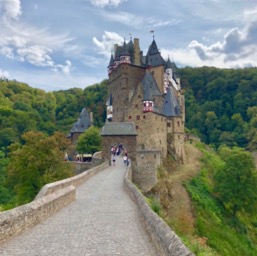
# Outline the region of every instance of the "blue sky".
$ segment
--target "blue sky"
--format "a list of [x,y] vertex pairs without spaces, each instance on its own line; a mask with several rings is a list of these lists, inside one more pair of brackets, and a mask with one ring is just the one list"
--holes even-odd
[[204,66],[212,66],[226,68],[257,67],[257,0],[161,0],[157,1],[143,0],[22,0],[0,0],[0,77],[4,77],[27,83],[31,86],[48,91],[66,89],[75,87],[84,88],[107,78],[107,68],[114,43],[122,44],[124,40],[128,41],[131,37],[140,39],[140,46],[145,54],[153,38],[153,34],[149,31],[154,30],[155,40],[164,58],[170,57],[180,67],[189,66],[193,67]]

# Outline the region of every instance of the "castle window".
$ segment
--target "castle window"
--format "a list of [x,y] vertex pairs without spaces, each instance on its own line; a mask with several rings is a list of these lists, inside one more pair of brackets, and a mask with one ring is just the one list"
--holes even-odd
[[133,117],[129,116],[129,120],[130,119]]
[[143,119],[146,119],[146,117],[147,116],[143,115]]
[[180,135],[178,135],[178,139],[180,139]]
[[137,119],[138,120],[140,120],[140,116],[138,114]]
[[180,123],[181,122],[177,121],[177,126],[180,127]]
[[138,104],[137,105],[136,103],[135,108],[138,109]]
[[141,95],[138,95],[138,98],[141,98]]
[[171,127],[171,123],[167,123],[167,127]]
[[139,129],[139,126],[136,126],[136,129]]
[[161,140],[159,141],[160,143],[161,146]]

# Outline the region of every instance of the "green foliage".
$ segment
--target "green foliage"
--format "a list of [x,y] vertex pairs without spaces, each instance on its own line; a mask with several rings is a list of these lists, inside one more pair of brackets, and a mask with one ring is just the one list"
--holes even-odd
[[[257,219],[252,215],[247,214],[243,211],[238,214],[237,218],[227,214],[227,210],[224,207],[224,203],[221,199],[217,200],[216,187],[218,184],[214,181],[220,170],[224,170],[224,168],[234,168],[238,162],[233,164],[232,159],[237,160],[231,156],[231,152],[234,152],[234,156],[239,155],[239,159],[244,162],[238,167],[244,169],[244,165],[248,166],[251,170],[252,165],[246,152],[241,149],[231,149],[224,147],[219,151],[219,155],[202,144],[198,143],[198,147],[203,151],[202,165],[200,173],[189,182],[184,185],[192,198],[195,211],[196,221],[195,223],[196,233],[198,237],[207,237],[207,244],[220,255],[224,255],[228,256],[233,255],[237,256],[246,255],[257,255],[257,230],[253,223],[257,223],[252,219]],[[202,252],[202,248],[195,244],[189,243],[188,245],[192,251],[196,253],[196,255],[209,255]],[[231,177],[232,189],[238,186],[238,184],[233,183],[233,177]],[[244,198],[249,205],[252,202],[249,194],[249,198]],[[229,178],[227,180],[227,184],[231,189]],[[225,182],[222,178],[219,182]],[[236,197],[236,195],[229,194],[233,197]],[[246,160],[242,159],[243,155]],[[210,255],[216,255],[211,253],[210,253]]]
[[18,205],[26,203],[31,201],[39,191],[43,185],[55,181],[72,176],[71,167],[67,162],[64,162],[64,151],[68,146],[68,144],[65,135],[60,133],[56,133],[50,137],[45,134],[38,132],[28,132],[21,137],[25,141],[24,145],[14,144],[10,147],[10,161],[8,167],[8,175],[7,177],[8,185],[12,188],[16,195],[16,204]]
[[3,205],[7,204],[11,199],[12,197],[11,191],[9,189],[6,185],[7,170],[6,169],[9,162],[9,159],[5,157],[4,149],[2,147],[2,150],[0,150],[0,206]]
[[101,150],[101,137],[99,129],[93,126],[91,126],[81,135],[79,136],[77,145],[77,149],[79,153],[86,153],[93,154],[96,152]]
[[[101,83],[86,87],[84,90],[77,88],[52,92],[46,92],[42,90],[33,88],[26,84],[6,79],[0,79],[0,147],[4,155],[4,159],[0,157],[0,205],[4,203],[4,208],[10,208],[14,206],[31,200],[43,184],[65,177],[67,173],[63,176],[58,170],[63,168],[63,153],[64,147],[59,151],[60,155],[56,154],[59,150],[52,148],[58,144],[55,131],[61,131],[67,134],[77,119],[82,109],[85,107],[94,114],[94,125],[100,127],[105,122],[105,103],[107,96],[107,80],[102,81]],[[44,132],[38,134],[39,138],[32,137],[36,142],[38,138],[38,145],[32,142],[24,133],[28,134],[31,132]],[[11,160],[7,174],[8,152]],[[60,165],[57,163],[61,159]],[[8,175],[8,184],[6,181]],[[63,171],[66,172],[64,167]]]
[[244,150],[240,148],[236,148],[230,149],[223,146],[220,150],[220,154],[226,163],[220,168],[218,168],[216,173],[214,177],[215,185],[215,192],[217,197],[222,203],[227,211],[236,217],[237,212],[242,211],[252,213],[257,210],[257,172],[255,168],[255,164],[252,155]]
[[251,150],[257,150],[257,145],[256,124],[255,119],[256,115],[256,111],[251,111],[252,108],[256,108],[257,96],[256,86],[257,76],[257,68],[235,69],[220,69],[212,67],[191,68],[187,67],[177,70],[180,74],[182,87],[185,89],[186,117],[187,122],[186,125],[190,130],[196,129],[202,141],[208,144],[212,144],[217,148],[221,145],[245,147]]
[[146,200],[148,204],[154,212],[160,216],[161,216],[162,212],[162,208],[160,203],[158,199],[153,196],[149,196],[151,197],[147,197]]

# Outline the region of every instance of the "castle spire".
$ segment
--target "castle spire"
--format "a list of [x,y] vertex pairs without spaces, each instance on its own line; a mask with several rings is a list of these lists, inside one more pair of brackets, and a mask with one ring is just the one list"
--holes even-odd
[[111,54],[110,63],[109,61],[108,70],[108,74],[109,74],[113,71],[114,67],[114,59],[113,54]]
[[131,63],[130,59],[130,55],[128,49],[128,47],[126,43],[125,39],[124,37],[124,42],[122,47],[122,51],[120,55],[120,63],[126,63],[130,64]]

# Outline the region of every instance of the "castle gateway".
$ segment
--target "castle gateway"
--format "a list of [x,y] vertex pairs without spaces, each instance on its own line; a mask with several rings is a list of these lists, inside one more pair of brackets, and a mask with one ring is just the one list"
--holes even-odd
[[[108,71],[109,78],[108,87],[107,114],[106,126],[113,121],[113,124],[124,123],[134,123],[136,136],[133,137],[136,154],[133,154],[132,169],[132,177],[133,181],[146,191],[152,188],[156,184],[143,184],[147,179],[146,174],[153,175],[157,174],[149,169],[156,168],[167,155],[167,153],[171,154],[177,159],[183,162],[185,158],[184,143],[185,134],[184,136],[185,113],[184,96],[181,91],[180,80],[176,72],[175,64],[168,59],[164,60],[159,51],[156,43],[154,39],[149,47],[147,54],[143,55],[139,45],[139,39],[135,38],[134,40],[130,39],[128,43],[124,42],[122,46],[114,45],[114,54],[111,55]],[[110,157],[109,148],[112,145],[107,145],[111,138],[106,134],[102,134],[104,142],[103,147],[103,155]],[[149,183],[156,183],[156,177],[151,177]],[[110,136],[116,136],[117,141],[119,135],[111,134]],[[103,131],[107,129],[103,128]],[[123,134],[123,140],[125,135]]]

